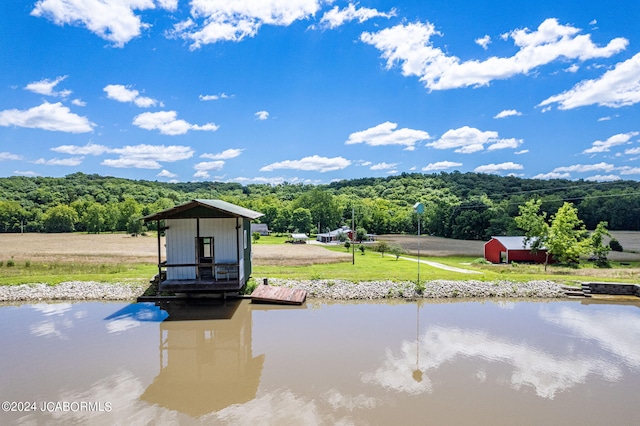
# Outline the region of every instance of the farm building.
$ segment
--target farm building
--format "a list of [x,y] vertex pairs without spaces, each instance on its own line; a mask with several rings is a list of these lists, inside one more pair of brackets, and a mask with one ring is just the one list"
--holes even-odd
[[[491,240],[484,244],[484,256],[487,261],[494,263],[529,262],[534,263],[544,263],[548,252],[543,248],[539,249],[536,253],[532,253],[531,248],[531,241],[527,242],[525,236],[500,236],[498,237],[492,237]],[[549,255],[548,263],[554,263],[554,260]]]
[[270,231],[267,224],[259,223],[251,223],[251,234],[255,233],[253,232],[257,232],[262,236],[266,236],[270,235]]
[[348,239],[352,239],[353,235],[353,231],[347,226],[342,227],[327,233],[320,233],[316,235],[316,240],[323,243],[327,243],[337,241],[339,241],[340,235],[344,235]]
[[[161,239],[158,235],[158,269],[160,280],[159,291],[190,292],[231,292],[238,291],[244,287],[252,272],[250,222],[264,214],[219,200],[196,199],[178,206],[144,217],[145,222],[156,222],[159,230],[164,230],[166,237],[166,260],[162,261]],[[160,223],[164,220],[164,228]]]

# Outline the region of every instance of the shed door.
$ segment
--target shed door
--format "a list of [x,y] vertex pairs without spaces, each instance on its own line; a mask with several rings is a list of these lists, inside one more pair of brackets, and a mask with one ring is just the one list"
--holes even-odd
[[214,251],[214,237],[196,237],[196,262],[198,265],[198,278],[203,279],[213,279]]

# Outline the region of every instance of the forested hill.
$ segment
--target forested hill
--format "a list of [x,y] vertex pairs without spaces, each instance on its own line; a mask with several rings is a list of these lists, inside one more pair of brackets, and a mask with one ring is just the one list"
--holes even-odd
[[62,178],[40,177],[20,177],[0,178],[0,232],[19,232],[21,227],[30,232],[51,232],[80,231],[98,232],[124,230],[138,226],[141,216],[196,198],[218,198],[265,213],[261,220],[276,232],[324,230],[351,223],[351,215],[354,210],[358,228],[364,228],[370,233],[416,233],[417,216],[412,209],[417,201],[426,205],[422,220],[423,232],[446,237],[470,239],[486,239],[493,235],[511,235],[520,233],[512,219],[518,214],[518,206],[532,198],[542,198],[542,208],[551,216],[566,200],[578,207],[578,214],[590,230],[600,221],[607,221],[611,230],[640,230],[640,181],[595,182],[560,180],[540,180],[482,174],[453,172],[427,175],[421,174],[405,174],[383,178],[368,178],[338,181],[325,185],[281,184],[276,186],[256,184],[244,186],[237,183],[208,182],[176,183],[141,181],[76,173]]

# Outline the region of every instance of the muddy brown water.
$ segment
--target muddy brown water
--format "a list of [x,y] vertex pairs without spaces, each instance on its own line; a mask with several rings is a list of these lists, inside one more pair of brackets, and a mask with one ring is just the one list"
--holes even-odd
[[0,413],[0,424],[90,424],[94,425],[139,424],[327,425],[342,424],[371,425],[405,424],[464,425],[501,424],[624,425],[637,424],[640,390],[640,303],[636,301],[499,301],[330,303],[314,300],[299,308],[249,304],[245,301],[214,305],[172,303],[159,308],[152,304],[102,303],[43,303],[0,306],[0,401],[4,401]]

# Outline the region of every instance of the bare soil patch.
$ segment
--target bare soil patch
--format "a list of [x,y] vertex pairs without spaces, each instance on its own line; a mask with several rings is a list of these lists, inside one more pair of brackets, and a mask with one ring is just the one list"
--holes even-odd
[[419,245],[420,255],[441,257],[450,256],[461,256],[484,257],[484,241],[472,241],[451,239],[426,235],[421,235],[418,239],[418,235],[380,235],[377,240],[383,240],[391,244],[397,244],[413,255],[417,254]]
[[321,246],[312,244],[292,244],[270,245],[260,245],[259,243],[252,246],[253,256],[253,261],[255,265],[283,266],[305,266],[315,264],[334,263],[347,261],[351,259],[351,254],[346,252],[337,252],[325,249]]
[[[0,234],[0,261],[6,261],[12,258],[19,262],[27,260],[41,262],[78,262],[106,264],[137,263],[157,264],[157,237],[144,236],[134,237],[124,234],[78,234],[66,233],[60,234],[28,233],[26,234]],[[330,251],[320,246],[301,244],[262,245],[258,243],[253,245],[253,260],[255,265],[278,265],[299,266],[346,261],[350,258],[350,254]],[[163,259],[165,258],[163,238],[161,245]]]

